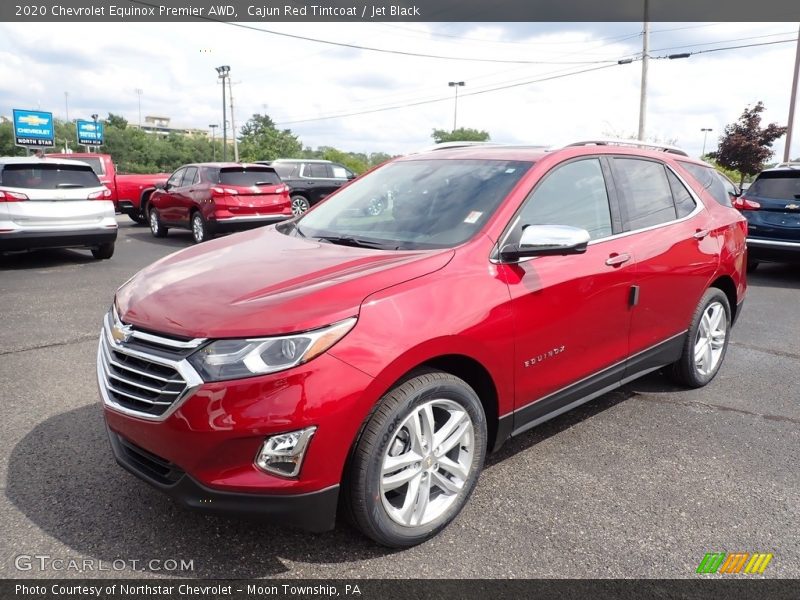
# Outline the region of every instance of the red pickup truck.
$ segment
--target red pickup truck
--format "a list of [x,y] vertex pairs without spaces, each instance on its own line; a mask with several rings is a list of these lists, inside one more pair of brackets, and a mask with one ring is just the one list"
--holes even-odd
[[147,223],[147,213],[146,206],[156,184],[166,182],[170,175],[169,173],[150,174],[118,174],[110,154],[90,153],[77,153],[63,154],[55,153],[47,156],[66,158],[85,162],[90,165],[100,180],[112,193],[111,199],[114,203],[117,211],[126,214],[134,221],[141,224]]

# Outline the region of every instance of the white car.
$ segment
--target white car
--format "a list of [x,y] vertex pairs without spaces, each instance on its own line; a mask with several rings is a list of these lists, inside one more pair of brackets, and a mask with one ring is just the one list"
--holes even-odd
[[110,191],[100,181],[90,166],[81,161],[32,157],[0,157],[0,251],[74,247],[89,248],[96,259],[108,259],[113,255],[118,226]]

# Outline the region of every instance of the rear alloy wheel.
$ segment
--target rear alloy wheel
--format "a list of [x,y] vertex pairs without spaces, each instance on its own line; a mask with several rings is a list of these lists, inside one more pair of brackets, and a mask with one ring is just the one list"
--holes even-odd
[[198,244],[213,238],[213,236],[207,223],[199,212],[193,212],[191,220],[191,230],[194,243]]
[[109,242],[101,244],[97,247],[91,249],[92,254],[95,259],[109,259],[113,256],[115,248],[115,242]]
[[702,387],[711,381],[717,373],[722,363],[727,350],[731,327],[731,309],[727,296],[717,288],[709,288],[703,296],[695,312],[681,358],[673,364],[672,375],[675,380],[690,387]]
[[161,222],[156,208],[151,208],[149,214],[149,219],[150,229],[153,236],[157,238],[165,238],[168,232],[168,228],[164,226]]
[[292,196],[291,201],[292,213],[296,216],[301,215],[309,209],[310,205],[308,201],[304,196],[296,195],[297,196]]
[[436,535],[458,515],[475,487],[485,456],[487,440],[486,421],[481,403],[474,391],[461,379],[443,372],[428,372],[408,380],[391,390],[381,401],[366,424],[352,458],[346,497],[352,519],[362,532],[383,545],[400,548],[416,545]]

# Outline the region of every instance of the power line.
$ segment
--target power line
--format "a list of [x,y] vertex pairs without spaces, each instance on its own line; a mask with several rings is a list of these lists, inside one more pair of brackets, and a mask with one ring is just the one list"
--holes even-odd
[[[371,114],[393,110],[408,108],[452,100],[449,96],[437,98],[367,110],[336,114],[326,116],[280,122],[276,125],[289,125]],[[595,71],[606,69],[624,64],[628,64],[634,60],[642,60],[640,58],[624,60],[617,63],[604,65],[557,75],[503,85],[491,88],[464,93],[460,97],[479,95],[542,82],[554,80]],[[697,54],[739,49],[795,42],[797,38],[790,39],[709,49],[678,55],[667,55],[650,57],[655,59],[684,58]]]
[[[355,112],[281,122],[276,124],[281,126],[302,123],[356,116],[406,108],[452,100],[449,96],[435,99],[426,100],[381,108]],[[461,96],[473,96],[512,88],[527,85],[553,80],[619,66],[617,63],[614,63],[559,75],[555,75],[538,79],[515,83],[462,94]]]
[[679,46],[667,47],[654,49],[651,51],[656,52],[677,49],[687,48],[733,42],[753,40],[754,39],[760,39],[784,35],[790,35],[796,32],[793,31],[786,32],[782,32],[749,37],[720,40],[712,42],[708,42],[689,44]]

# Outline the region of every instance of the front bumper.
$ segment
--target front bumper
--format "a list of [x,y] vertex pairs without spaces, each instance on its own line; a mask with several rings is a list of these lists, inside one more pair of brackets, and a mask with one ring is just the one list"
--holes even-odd
[[21,230],[9,233],[0,233],[0,251],[52,248],[95,247],[105,243],[115,242],[117,235],[117,227],[105,229],[78,230],[34,231]]
[[334,485],[320,491],[298,494],[270,495],[219,491],[202,485],[175,465],[146,451],[108,429],[108,436],[115,459],[123,468],[171,497],[184,506],[206,512],[226,514],[240,514],[259,519],[274,521],[313,532],[329,531],[334,527],[340,486]]

